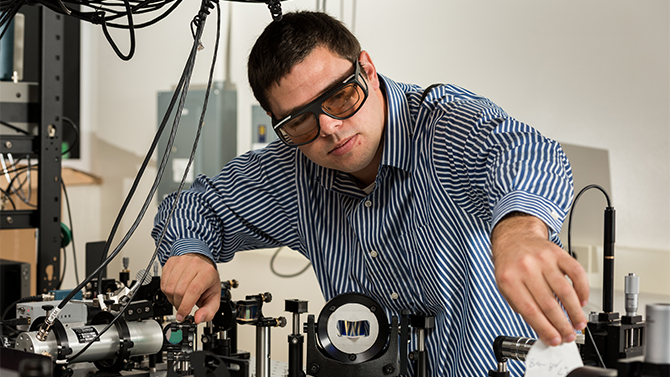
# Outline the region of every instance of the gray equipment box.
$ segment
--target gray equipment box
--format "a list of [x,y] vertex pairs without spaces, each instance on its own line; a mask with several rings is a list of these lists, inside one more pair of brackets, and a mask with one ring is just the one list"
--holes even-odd
[[[188,189],[199,174],[213,176],[219,173],[223,166],[237,155],[237,93],[233,85],[226,85],[222,82],[215,82],[212,86],[209,97],[202,130],[197,150],[188,176],[185,182],[184,189]],[[159,185],[157,198],[160,203],[168,194],[177,191],[192,150],[204,102],[205,88],[192,88],[188,91],[181,116],[179,127],[163,177]],[[157,103],[158,116],[157,120],[159,128],[170,102],[173,92],[159,92]],[[157,167],[160,166],[167,144],[174,117],[169,120],[164,132],[159,141]],[[178,101],[175,105],[175,112]]]
[[[57,317],[62,324],[67,327],[84,325],[86,323],[88,311],[87,307],[84,303],[69,301],[64,307]],[[61,299],[57,301],[47,301],[24,303],[17,304],[16,313],[18,318],[29,318],[31,323],[38,318],[46,315],[46,311],[42,307],[49,305],[55,308],[57,306],[61,303]],[[23,325],[16,328],[22,331],[28,331],[30,326],[31,325]]]

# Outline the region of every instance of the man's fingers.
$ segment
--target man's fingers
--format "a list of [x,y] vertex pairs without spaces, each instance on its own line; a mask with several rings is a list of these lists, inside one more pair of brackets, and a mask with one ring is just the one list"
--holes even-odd
[[573,289],[576,291],[579,301],[581,307],[585,306],[589,298],[589,284],[586,272],[576,259],[570,257],[559,260],[559,266],[572,281]]
[[[541,333],[540,329],[536,329],[541,339],[551,345],[559,345],[562,341],[567,342],[573,341],[576,337],[572,326],[566,317],[561,307],[554,294],[558,295],[558,291],[563,291],[565,295],[570,296],[568,293],[572,288],[566,278],[557,274],[555,274],[560,276],[546,276],[546,280],[540,282],[536,281],[532,286],[528,286],[534,300],[544,315],[545,319],[554,327],[555,331],[551,333]],[[572,296],[576,302],[576,296],[573,291]]]
[[524,319],[536,332],[539,338],[549,345],[557,345],[561,343],[561,336],[554,326],[545,315],[533,296],[526,286],[523,286],[515,292],[515,298],[514,303],[508,301],[514,310],[521,315]]
[[[181,296],[181,301],[178,307],[177,314],[183,317],[188,315],[196,304],[199,306],[206,304],[213,305],[212,300],[213,288],[217,288],[220,293],[220,281],[218,275],[218,271],[206,265],[197,269],[194,276],[189,279],[188,283],[181,281],[179,285],[177,296]],[[211,318],[218,308],[218,303],[215,309],[207,309],[203,312],[211,312]],[[199,323],[196,317],[196,323]]]
[[174,267],[178,265],[176,258],[170,258],[166,263],[163,268],[161,280],[161,289],[168,299],[168,301],[178,308],[179,303],[175,301],[180,301],[180,298],[175,297],[175,290],[178,285],[181,275],[183,271],[179,269]]
[[[560,273],[556,273],[549,277],[551,287],[562,303],[575,329],[582,330],[586,325],[586,318],[582,310],[583,302],[588,300],[588,283],[585,272],[579,263],[571,257],[567,257],[559,262],[559,266],[568,276],[572,282],[572,285],[565,276]],[[586,285],[586,293],[583,292],[583,285]]]
[[[517,267],[522,268],[525,273],[512,273],[508,271],[497,276],[499,287],[504,297],[515,312],[519,313],[545,343],[552,345],[559,345],[563,339],[561,335],[547,315],[557,310],[563,321],[567,325],[567,321],[539,269],[535,268],[530,268],[523,263],[518,263]],[[552,318],[556,321],[557,315],[553,313]]]
[[176,297],[180,297],[174,304],[177,310],[176,316],[179,321],[189,315],[192,309],[199,298],[203,291],[201,287],[197,284],[196,279],[192,279],[189,283],[181,282],[180,283]]
[[216,313],[219,309],[221,301],[221,288],[219,283],[210,287],[201,297],[197,304],[199,308],[195,313],[194,317],[196,323],[200,323],[209,321],[213,319]]
[[[165,265],[161,282],[161,288],[170,302],[177,308],[176,318],[181,321],[191,312],[196,303],[205,302],[209,302],[203,297],[208,297],[214,295],[217,291],[220,296],[220,281],[216,267],[208,258],[199,254],[188,254],[180,256],[171,257]],[[211,319],[218,308],[218,300],[215,309],[208,308],[202,312],[201,317]],[[214,306],[213,302],[210,306]]]

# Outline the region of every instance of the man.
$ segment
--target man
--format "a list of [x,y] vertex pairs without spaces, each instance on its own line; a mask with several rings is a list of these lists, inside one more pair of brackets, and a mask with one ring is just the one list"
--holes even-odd
[[[496,364],[490,346],[497,335],[537,336],[552,346],[575,339],[574,329],[584,329],[586,321],[581,309],[588,299],[588,286],[583,268],[555,243],[573,194],[570,165],[558,144],[512,118],[488,100],[455,86],[441,85],[427,89],[398,83],[378,73],[368,53],[362,50],[356,38],[337,21],[322,13],[303,12],[286,14],[281,22],[270,23],[249,53],[248,77],[256,98],[271,117],[280,138],[262,150],[249,152],[233,160],[214,178],[200,176],[191,189],[181,194],[161,248],[162,289],[177,309],[178,318],[186,316],[196,304],[196,322],[211,320],[219,305],[220,285],[215,263],[229,261],[237,251],[287,245],[310,259],[326,300],[351,290],[373,296],[391,316],[403,309],[436,315],[436,327],[426,339],[431,376],[483,375]],[[175,196],[162,202],[153,235],[161,233]]]

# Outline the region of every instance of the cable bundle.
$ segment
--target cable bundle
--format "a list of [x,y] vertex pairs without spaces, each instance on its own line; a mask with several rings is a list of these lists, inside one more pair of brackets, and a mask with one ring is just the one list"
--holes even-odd
[[[101,25],[106,38],[117,55],[124,60],[129,60],[133,57],[135,49],[135,29],[143,28],[154,24],[166,17],[180,4],[182,0],[83,0],[79,1],[73,0],[35,0],[35,3],[41,4],[55,12],[71,16],[87,22]],[[0,38],[5,34],[14,16],[24,4],[28,4],[27,0],[0,0]],[[124,55],[119,49],[109,33],[109,28],[129,29],[130,49],[128,53]],[[153,13],[163,11],[148,21],[136,24],[134,18],[135,16]],[[167,9],[161,10],[168,5]]]

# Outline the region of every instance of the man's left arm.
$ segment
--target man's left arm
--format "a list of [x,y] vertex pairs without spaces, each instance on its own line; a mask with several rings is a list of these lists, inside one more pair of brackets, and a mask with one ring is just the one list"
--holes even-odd
[[[581,308],[588,302],[589,289],[586,273],[579,263],[564,250],[548,239],[548,229],[545,223],[537,217],[513,211],[497,223],[491,234],[491,244],[496,280],[500,291],[514,311],[519,313],[545,343],[552,345],[573,341],[576,337],[573,329],[582,330],[586,325],[586,319]],[[569,323],[556,297],[562,303],[570,319]]]
[[[581,307],[588,300],[588,284],[585,273],[580,264],[561,248],[558,235],[570,206],[573,194],[572,171],[568,160],[558,143],[543,136],[535,129],[510,117],[501,109],[487,99],[466,93],[451,103],[436,129],[434,158],[440,178],[457,189],[454,199],[463,209],[476,216],[490,220],[492,255],[498,289],[514,311],[520,314],[547,344],[557,344],[574,338],[574,329],[584,328],[586,321]],[[562,302],[573,325],[568,321],[561,307]],[[455,184],[454,177],[461,177]]]
[[585,272],[579,263],[560,247],[559,232],[570,205],[573,193],[571,168],[567,158],[557,142],[546,138],[533,128],[512,118],[502,116],[483,123],[493,128],[482,143],[478,157],[486,161],[486,183],[483,188],[489,203],[492,215],[491,248],[498,288],[509,304],[537,333],[540,338],[548,344],[555,345],[573,340],[575,336],[574,329],[582,330],[587,323],[581,307],[588,301],[589,287]]

